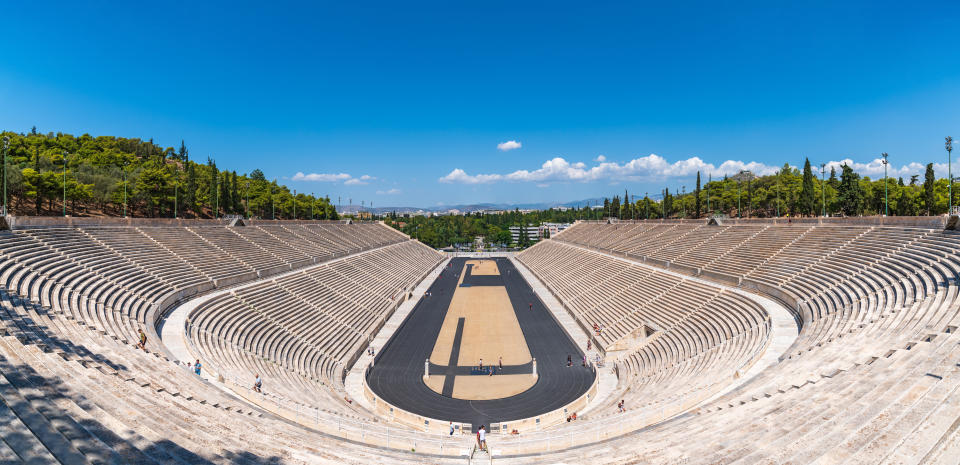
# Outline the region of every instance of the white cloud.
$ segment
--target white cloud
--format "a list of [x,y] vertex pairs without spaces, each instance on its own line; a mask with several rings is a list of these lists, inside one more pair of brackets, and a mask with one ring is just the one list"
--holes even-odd
[[367,175],[363,175],[358,178],[346,173],[315,173],[305,174],[302,172],[298,172],[292,177],[293,181],[331,182],[335,183],[342,181],[346,185],[365,185],[377,178]]
[[367,175],[363,175],[358,178],[351,178],[344,182],[345,185],[364,185],[368,184],[370,180],[374,180],[377,178]]
[[545,183],[550,182],[635,181],[652,181],[672,177],[681,177],[694,176],[698,170],[704,174],[710,173],[716,176],[731,175],[743,170],[749,170],[756,174],[764,175],[773,173],[779,168],[758,162],[747,162],[728,160],[718,166],[705,162],[698,157],[693,157],[671,163],[656,154],[652,154],[621,164],[614,162],[601,161],[594,166],[588,168],[584,162],[569,162],[560,156],[546,161],[536,170],[520,170],[504,174],[484,174],[470,175],[458,167],[438,181],[445,183],[482,184],[504,181]]
[[[705,180],[709,174],[716,178],[735,174],[742,170],[748,170],[758,175],[772,175],[783,166],[776,166],[754,161],[727,160],[717,165],[705,162],[698,157],[670,162],[655,153],[623,163],[609,162],[602,155],[597,157],[595,165],[588,167],[583,162],[570,162],[559,156],[546,161],[536,170],[519,170],[508,173],[469,174],[458,167],[437,181],[444,183],[474,184],[488,184],[500,182],[532,182],[538,187],[545,187],[552,182],[607,182],[632,181],[650,182],[673,178],[693,177],[699,171]],[[847,164],[860,174],[875,179],[883,176],[883,165],[880,158],[864,163],[858,163],[848,158],[826,163],[826,173],[834,166],[839,174],[842,164]],[[926,165],[916,161],[903,165],[889,165],[888,176],[909,178],[913,174],[923,175]],[[947,164],[934,163],[934,169],[939,177],[946,177]],[[819,163],[813,169],[819,175]]]
[[329,182],[334,182],[351,179],[350,175],[346,173],[317,173],[305,174],[302,172],[297,172],[292,179],[294,181],[306,181]]
[[[884,173],[884,168],[881,157],[865,163],[861,163],[855,162],[851,159],[847,158],[839,161],[831,161],[826,163],[825,170],[827,177],[832,167],[835,168],[838,176],[842,171],[842,165],[847,164],[859,174],[870,177],[873,179],[882,178]],[[897,166],[890,164],[887,168],[887,175],[892,178],[901,177],[908,178],[912,175],[916,174],[921,176],[925,173],[926,164],[915,162],[911,162],[904,165]],[[938,177],[946,177],[948,167],[946,164],[934,163],[934,171]],[[819,165],[813,167],[815,171],[819,171]]]
[[606,158],[603,154],[599,155],[593,160],[596,162],[605,162],[606,160]]
[[439,179],[439,182],[448,183],[479,184],[495,182],[501,180],[502,176],[498,174],[486,175],[479,175],[471,176],[466,174],[464,170],[457,168],[452,171],[447,175]]
[[521,148],[522,144],[519,142],[514,140],[510,140],[505,142],[499,143],[497,146],[498,150],[503,151],[508,151]]
[[386,191],[382,190],[378,190],[377,189],[376,194],[381,195],[396,195],[401,193],[401,190],[397,188],[392,188]]

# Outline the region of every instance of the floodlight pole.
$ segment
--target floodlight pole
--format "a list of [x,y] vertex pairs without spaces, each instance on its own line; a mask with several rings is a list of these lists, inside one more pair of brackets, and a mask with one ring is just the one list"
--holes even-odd
[[250,216],[249,213],[249,192],[250,184],[248,180],[245,185],[245,194],[246,198],[245,207],[245,216],[246,216],[248,220]]
[[216,191],[215,204],[215,210],[214,212],[216,220],[219,216],[219,173],[220,172],[216,171],[215,176],[215,187]]
[[7,154],[9,146],[9,137],[4,135],[3,142],[3,208],[3,214],[6,215],[8,214],[7,194]]
[[178,182],[175,182],[175,203],[174,207],[175,219],[179,218],[178,217]]
[[952,186],[953,182],[952,171],[952,158],[951,154],[952,150],[952,137],[948,135],[945,139],[945,148],[948,153],[948,198],[949,196],[948,205],[948,215],[952,213]]
[[[274,186],[275,185],[271,184],[270,189],[271,193],[272,209],[272,220],[276,220],[275,213],[275,199]],[[275,178],[274,184],[276,183],[276,179]]]
[[314,212],[315,200],[314,195],[311,191],[311,221],[314,220]]
[[294,190],[293,193],[293,219],[295,220],[297,219],[296,210],[297,202],[296,195],[296,190]]
[[123,217],[126,218],[127,216],[127,190],[125,174],[126,174],[125,169],[125,164],[121,166],[122,174],[124,190],[123,203]]

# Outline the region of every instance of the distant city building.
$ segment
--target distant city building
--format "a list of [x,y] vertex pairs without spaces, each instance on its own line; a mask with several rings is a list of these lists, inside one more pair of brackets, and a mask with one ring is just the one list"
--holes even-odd
[[[549,223],[545,222],[537,226],[526,226],[526,232],[527,236],[531,243],[537,242],[545,238],[553,237],[572,225],[569,223]],[[519,243],[521,227],[512,225],[509,229],[511,233],[511,238],[513,243]]]
[[[540,238],[540,226],[527,226],[525,228],[527,237],[531,243],[537,242]],[[518,244],[520,243],[521,227],[519,226],[510,226],[509,229],[511,233],[511,238],[513,243]]]

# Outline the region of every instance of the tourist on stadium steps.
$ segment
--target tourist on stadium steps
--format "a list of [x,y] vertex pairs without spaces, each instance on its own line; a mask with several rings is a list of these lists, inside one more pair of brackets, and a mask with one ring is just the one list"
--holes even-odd
[[483,451],[487,451],[486,437],[486,433],[484,425],[481,425],[479,430],[477,434],[478,436],[478,444]]
[[200,359],[197,359],[194,365],[194,373],[199,376],[200,374],[201,376],[201,364],[199,360]]
[[568,353],[567,360],[567,367],[571,367],[572,365],[572,356],[569,354]]
[[498,367],[500,372],[502,373],[502,355],[498,360]]
[[262,382],[261,378],[259,374],[255,374],[255,382],[253,386],[253,390],[258,393],[261,393],[262,383]]
[[139,332],[139,342],[137,345],[137,347],[145,351],[146,351],[147,336],[146,335],[142,329],[140,329]]
[[453,435],[455,430],[453,422],[451,421],[449,425],[449,435],[451,436]]

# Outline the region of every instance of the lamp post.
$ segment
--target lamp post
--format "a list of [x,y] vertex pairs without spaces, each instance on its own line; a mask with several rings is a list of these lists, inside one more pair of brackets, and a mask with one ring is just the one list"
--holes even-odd
[[8,215],[7,192],[7,165],[6,158],[9,146],[9,137],[4,135],[3,142],[3,214]]
[[662,207],[662,219],[666,219],[665,210],[665,203],[668,193],[668,188],[665,188],[661,203]]
[[645,208],[645,219],[649,221],[649,203],[648,192],[645,192],[644,202]]
[[297,200],[296,195],[297,197],[296,190],[294,190],[293,193],[293,219],[296,220],[297,218],[296,212]]
[[825,176],[825,163],[821,163],[821,180],[822,202],[822,217],[826,217],[825,210],[825,184],[824,180]]
[[[270,189],[271,196],[272,210],[272,220],[276,220],[275,213],[275,195],[274,191],[273,184],[271,184]],[[276,179],[275,178],[274,184],[276,183]]]
[[[740,180],[738,177],[737,182],[737,218],[741,218],[740,213]],[[743,172],[742,170],[741,173]]]
[[178,217],[178,189],[179,183],[180,182],[176,181],[174,182],[175,188],[175,202],[174,207],[175,219],[179,218]]
[[123,217],[126,218],[127,216],[127,188],[125,175],[126,173],[126,164],[121,164],[122,177],[124,189],[123,200]]
[[682,213],[684,220],[686,215],[685,208],[685,185],[683,185],[681,191],[681,195]]
[[64,150],[63,155],[63,212],[63,216],[66,217],[66,176],[67,158],[68,152]]
[[245,204],[245,216],[248,220],[250,216],[249,213],[249,195],[250,183],[248,180],[245,184],[245,195],[246,199]]
[[776,182],[775,186],[776,192],[776,215],[779,219],[780,215],[780,211],[779,208],[780,198],[779,194],[780,194],[779,190],[780,182],[780,171],[779,169],[776,173]]
[[216,192],[215,203],[214,217],[216,220],[219,216],[219,173],[217,170],[215,173],[215,188]]
[[888,157],[888,153],[885,152],[881,154],[883,159],[882,162],[884,166],[884,201],[885,207],[884,212],[884,216],[888,216],[888,202],[887,179],[887,173]]
[[707,213],[709,217],[710,215],[711,210],[710,205],[710,184],[712,180],[712,174],[708,173],[708,181],[706,186],[707,194]]
[[951,165],[952,161],[952,155],[951,157],[952,147],[952,137],[948,135],[945,139],[945,148],[948,153],[948,198],[949,196],[948,205],[948,214],[952,213],[952,187],[953,181]]
[[312,191],[310,195],[311,201],[311,218],[310,216],[311,221],[314,220],[315,200],[314,194]]

